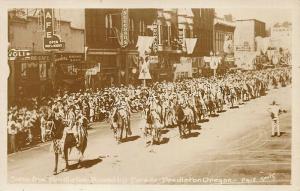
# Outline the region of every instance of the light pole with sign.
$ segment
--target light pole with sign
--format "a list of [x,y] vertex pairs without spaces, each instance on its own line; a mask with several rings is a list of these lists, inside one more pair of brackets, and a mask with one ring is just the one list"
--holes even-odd
[[218,67],[218,65],[220,61],[219,55],[218,51],[217,53],[213,53],[211,50],[210,55],[210,67],[213,71],[213,75],[215,79],[216,77],[216,71]]

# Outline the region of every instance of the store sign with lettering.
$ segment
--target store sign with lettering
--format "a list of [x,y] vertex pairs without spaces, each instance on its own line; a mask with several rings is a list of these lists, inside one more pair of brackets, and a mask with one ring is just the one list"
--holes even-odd
[[129,43],[129,22],[128,9],[123,9],[121,15],[121,47],[126,47]]
[[31,54],[30,50],[22,50],[10,49],[8,52],[8,60],[14,60],[18,57],[27,57],[31,55]]
[[54,10],[52,9],[44,9],[44,18],[45,30],[44,45],[44,49],[47,50],[62,50],[65,48],[65,44],[58,35],[54,34],[54,13],[53,15]]
[[182,46],[181,47],[183,46],[183,29],[179,29],[178,32],[178,44]]
[[50,59],[50,55],[31,55],[27,57],[21,57],[17,60],[26,61],[50,61],[51,57]]
[[153,25],[153,35],[154,39],[153,44],[153,51],[155,54],[158,50],[158,26],[156,22],[154,22]]
[[84,54],[65,53],[63,54],[55,54],[55,62],[81,62],[84,60]]

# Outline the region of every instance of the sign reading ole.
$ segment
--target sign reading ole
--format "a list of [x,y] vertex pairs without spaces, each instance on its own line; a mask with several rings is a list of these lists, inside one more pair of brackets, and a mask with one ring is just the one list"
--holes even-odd
[[54,34],[54,25],[53,18],[54,15],[53,12],[55,10],[51,9],[44,9],[45,32],[44,43],[44,49],[47,50],[61,50],[65,48],[65,44],[60,38],[58,35]]

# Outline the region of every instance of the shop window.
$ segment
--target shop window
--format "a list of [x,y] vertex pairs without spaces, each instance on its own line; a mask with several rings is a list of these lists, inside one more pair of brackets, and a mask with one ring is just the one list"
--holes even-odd
[[134,29],[135,31],[134,26],[134,21],[131,17],[131,19],[129,19],[129,38],[132,44],[134,44]]
[[47,72],[46,63],[44,62],[45,63],[40,63],[39,66],[39,76],[41,80],[46,80],[47,76]]
[[169,37],[168,30],[168,26],[162,26],[163,30],[163,42],[165,43],[162,43],[166,45],[169,44],[169,39],[168,41]]
[[142,20],[140,20],[139,23],[139,35],[144,36],[145,36],[145,22]]
[[25,63],[21,63],[21,76],[22,78],[26,78],[27,76],[27,64]]
[[77,68],[73,65],[75,64],[71,64],[67,66],[67,70],[68,74],[72,75],[76,75],[77,73]]
[[27,64],[26,62],[26,78],[30,79],[31,80],[38,80],[39,78],[39,65],[36,63],[32,62],[28,62]]

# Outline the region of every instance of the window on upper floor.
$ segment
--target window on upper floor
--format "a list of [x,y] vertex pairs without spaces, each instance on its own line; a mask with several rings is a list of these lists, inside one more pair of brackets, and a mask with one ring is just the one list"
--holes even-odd
[[134,39],[135,41],[134,35],[135,27],[134,26],[135,22],[134,24],[134,19],[133,18],[129,18],[129,39],[132,44],[134,44]]
[[144,36],[145,36],[146,30],[145,22],[142,20],[140,20],[139,23],[139,35]]

